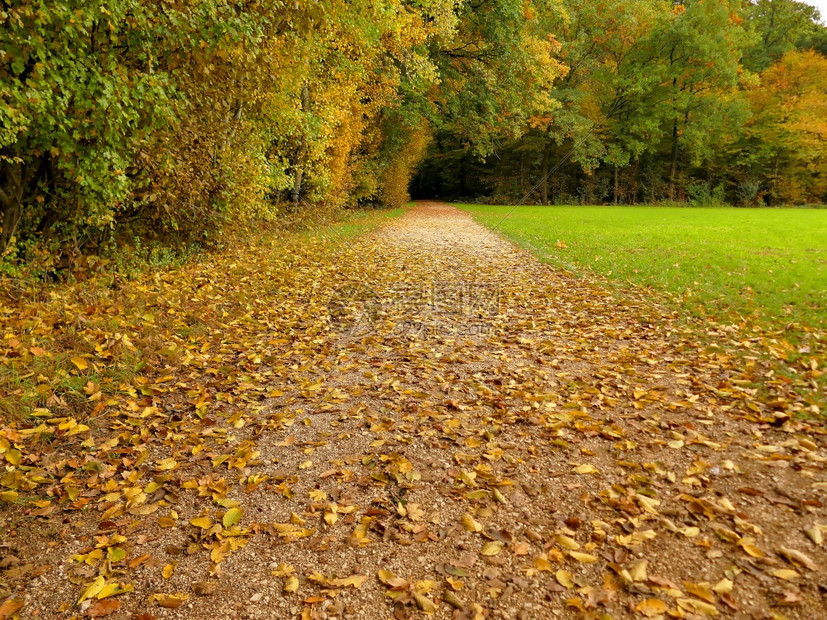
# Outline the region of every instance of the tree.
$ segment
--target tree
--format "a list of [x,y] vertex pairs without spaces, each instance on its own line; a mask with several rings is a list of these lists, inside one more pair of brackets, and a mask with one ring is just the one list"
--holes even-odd
[[752,109],[752,116],[746,126],[744,142],[740,146],[739,165],[744,174],[759,175],[766,178],[765,192],[769,201],[775,204],[822,202],[827,199],[827,58],[813,51],[789,51],[761,75],[761,83],[746,94]]
[[794,49],[816,34],[820,15],[816,8],[804,2],[793,0],[753,0],[745,3],[743,14],[749,28],[757,35],[754,43],[745,49],[744,58],[744,66],[754,72],[760,72],[789,51]]

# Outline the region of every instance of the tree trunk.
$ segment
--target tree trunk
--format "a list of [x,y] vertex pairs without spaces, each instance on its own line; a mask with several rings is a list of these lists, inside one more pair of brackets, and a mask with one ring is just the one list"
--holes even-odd
[[459,193],[461,198],[466,198],[466,156],[467,155],[463,154],[460,159],[459,172]]
[[0,256],[5,252],[17,231],[23,215],[23,200],[28,186],[36,174],[41,163],[37,160],[26,165],[5,163],[0,167],[1,177],[6,180],[0,187],[0,211],[2,215],[0,235]]
[[618,205],[619,184],[618,167],[616,163],[614,169],[614,206]]
[[673,124],[672,139],[671,161],[670,178],[670,200],[675,200],[676,181],[678,157],[678,121],[676,117]]
[[[305,160],[307,152],[307,139],[306,132],[303,131],[301,143],[297,156],[294,174],[294,182],[292,192],[292,197],[294,205],[298,206],[301,195]],[[301,106],[302,112],[306,115],[309,111],[309,88],[307,83],[302,85],[301,96]]]
[[520,162],[520,194],[522,198],[525,198],[526,193],[525,184],[525,157],[524,153],[521,153]]
[[546,144],[543,151],[542,166],[542,181],[541,185],[542,197],[542,205],[549,205],[548,194],[548,181],[549,171],[548,171],[550,155],[549,150],[549,146]]

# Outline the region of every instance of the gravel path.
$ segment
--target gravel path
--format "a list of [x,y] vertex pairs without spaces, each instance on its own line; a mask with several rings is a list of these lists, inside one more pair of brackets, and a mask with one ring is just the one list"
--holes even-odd
[[[780,413],[754,380],[773,382],[768,361],[752,358],[720,332],[721,347],[704,353],[697,348],[699,326],[688,326],[640,292],[617,297],[598,284],[544,265],[450,206],[424,201],[401,218],[341,248],[332,278],[316,284],[315,312],[329,312],[328,328],[297,342],[294,368],[305,380],[268,398],[255,423],[235,431],[230,443],[259,453],[226,476],[247,483],[256,475],[266,481],[246,491],[239,483],[229,495],[244,506],[244,545],[227,553],[217,568],[176,527],[147,529],[143,545],[153,561],[136,569],[134,589],[110,618],[334,618],[363,620],[412,617],[461,618],[675,617],[814,618],[824,615],[827,478],[823,427]],[[43,618],[90,613],[90,601],[58,615],[58,601],[76,602],[69,565],[51,574],[26,591]],[[183,523],[205,513],[211,505],[209,490],[182,496],[174,508]],[[181,606],[167,609],[151,593],[181,593]],[[168,562],[176,562],[169,580],[160,573]],[[283,387],[275,376],[267,389]]]

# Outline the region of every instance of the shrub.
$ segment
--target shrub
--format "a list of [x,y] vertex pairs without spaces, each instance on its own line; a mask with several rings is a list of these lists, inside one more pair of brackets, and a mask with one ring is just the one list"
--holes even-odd
[[696,181],[688,185],[687,192],[690,206],[699,207],[715,207],[726,206],[724,185],[720,183],[712,188],[710,181]]

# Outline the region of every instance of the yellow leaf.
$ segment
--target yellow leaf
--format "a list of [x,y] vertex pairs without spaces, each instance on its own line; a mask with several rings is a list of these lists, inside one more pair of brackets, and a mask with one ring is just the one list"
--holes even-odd
[[480,554],[484,556],[496,556],[503,550],[504,544],[500,541],[490,541],[483,545]]
[[104,588],[105,584],[105,579],[103,576],[99,576],[90,584],[89,584],[82,594],[78,602],[81,603],[85,600],[95,597]]
[[157,594],[153,595],[154,599],[161,607],[175,609],[181,606],[189,597],[188,595],[179,593],[174,595],[170,594]]
[[718,609],[713,605],[705,602],[693,599],[677,599],[677,603],[680,608],[684,610],[709,616],[718,616]]
[[177,563],[174,562],[166,564],[162,570],[162,575],[164,579],[170,579],[173,573]]
[[350,586],[355,588],[359,588],[368,578],[367,576],[363,575],[354,575],[349,577],[333,579],[329,583],[330,585],[336,587],[343,587]]
[[701,599],[711,604],[714,604],[716,599],[711,587],[710,583],[694,583],[686,581],[685,580],[684,585],[688,593]]
[[414,599],[416,603],[420,610],[429,615],[433,614],[437,611],[437,607],[435,603],[425,596],[416,592],[414,595]]
[[550,562],[547,557],[539,556],[534,559],[533,564],[535,569],[539,571],[543,571],[550,572],[552,567]]
[[469,532],[473,533],[477,533],[482,531],[482,525],[478,522],[469,514],[465,513],[461,519],[463,527]]
[[568,550],[576,550],[580,549],[580,544],[572,538],[558,533],[557,537],[557,541],[560,546]]
[[597,557],[593,555],[576,551],[569,551],[568,554],[573,558],[580,562],[585,563],[594,563],[598,561]]
[[298,578],[294,575],[290,575],[284,582],[283,590],[286,592],[294,593],[298,591],[299,586],[299,582]]
[[271,575],[278,577],[284,577],[294,574],[295,570],[293,566],[285,563],[280,563],[275,570],[271,571]]
[[173,518],[169,517],[162,517],[164,516],[158,518],[157,522],[160,527],[165,528],[175,527],[176,522]]
[[178,464],[175,459],[170,457],[165,459],[159,460],[156,464],[156,470],[161,471],[166,471],[174,469]]
[[651,598],[643,601],[636,606],[636,610],[645,616],[650,617],[666,614],[668,606],[663,600]]
[[86,370],[89,366],[87,360],[81,357],[76,356],[71,358],[71,362],[81,371]]
[[407,587],[408,581],[402,578],[396,576],[388,570],[380,569],[377,573],[378,579],[384,584],[392,588],[400,588]]
[[754,539],[749,537],[745,537],[740,540],[738,544],[747,554],[753,557],[759,558],[764,557],[763,551],[754,544]]
[[201,516],[190,521],[190,524],[203,530],[207,530],[212,526],[212,522],[209,517],[205,516]]
[[635,562],[631,565],[629,569],[629,573],[633,581],[639,582],[648,580],[647,570],[647,566],[648,562],[644,559],[645,560],[639,560]]
[[570,573],[561,569],[556,572],[555,576],[559,584],[564,587],[569,589],[574,587],[574,583]]
[[772,572],[773,576],[785,580],[792,580],[800,578],[800,574],[796,571],[791,569],[777,569]]
[[226,529],[236,524],[241,520],[243,513],[240,508],[232,508],[225,513],[222,522],[222,523]]
[[96,598],[101,599],[133,591],[134,587],[132,584],[127,584],[111,583],[106,585],[97,593]]
[[596,469],[593,465],[589,464],[583,464],[573,468],[573,472],[579,474],[596,474],[600,472]]

